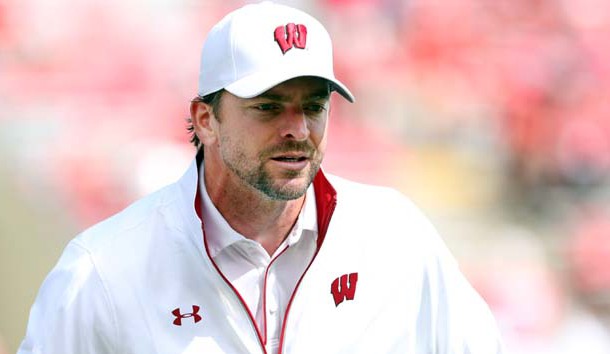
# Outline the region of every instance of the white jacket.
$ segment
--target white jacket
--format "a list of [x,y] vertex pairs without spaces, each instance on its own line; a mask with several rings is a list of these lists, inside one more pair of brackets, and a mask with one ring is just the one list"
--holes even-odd
[[[222,277],[207,254],[200,218],[197,213],[197,162],[193,161],[185,175],[176,183],[140,200],[118,214],[85,231],[69,243],[59,261],[43,283],[31,311],[27,332],[18,353],[72,354],[101,353],[127,354],[180,353],[266,353],[261,338],[240,297]],[[319,173],[314,182],[318,214],[319,246],[316,256],[299,282],[286,311],[281,337],[279,353],[300,354],[326,353],[493,354],[502,352],[496,325],[487,306],[464,278],[451,255],[427,219],[402,194],[387,188],[366,186]]]

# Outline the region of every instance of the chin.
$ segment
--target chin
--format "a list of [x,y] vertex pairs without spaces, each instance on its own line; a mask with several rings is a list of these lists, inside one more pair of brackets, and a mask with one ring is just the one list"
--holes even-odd
[[275,189],[277,194],[286,196],[286,200],[297,199],[304,195],[308,189],[309,185],[306,181],[299,181],[299,183],[295,184],[292,183],[286,184]]
[[259,178],[255,187],[257,189],[271,199],[288,201],[297,199],[303,196],[312,182],[319,168],[313,168],[309,166],[300,170],[290,170],[284,169],[276,170],[268,169],[264,173],[258,176],[263,178]]
[[293,200],[297,199],[303,196],[306,192],[311,182],[305,177],[300,177],[302,178],[287,180],[289,181],[278,181],[268,188],[264,188],[258,189],[268,197],[275,200],[282,200],[286,201]]

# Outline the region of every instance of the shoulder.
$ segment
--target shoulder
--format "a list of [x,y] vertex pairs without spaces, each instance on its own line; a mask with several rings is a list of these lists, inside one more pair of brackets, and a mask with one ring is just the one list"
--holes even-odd
[[[118,337],[116,312],[111,299],[101,279],[89,252],[73,241],[68,244],[55,267],[47,276],[42,284],[31,310],[25,337],[18,353],[78,353],[85,352],[106,353],[117,352],[116,342],[114,339]],[[88,341],[82,341],[86,337]]]
[[151,237],[153,233],[144,231],[152,221],[159,219],[164,207],[172,201],[171,185],[135,202],[120,212],[90,227],[78,235],[68,243],[55,266],[45,281],[48,287],[63,287],[64,295],[60,298],[71,298],[70,291],[81,291],[90,288],[95,292],[104,287],[104,269],[111,263],[119,266],[128,254],[130,262],[134,262],[138,254],[137,247],[143,247],[146,243],[145,238]]
[[[136,265],[143,263],[146,252],[142,252],[155,236],[155,232],[147,232],[156,228],[155,222],[163,218],[164,208],[173,203],[175,197],[171,185],[139,200],[120,212],[84,231],[68,243],[57,263],[44,280],[31,311],[26,337],[22,345],[23,353],[30,349],[42,348],[51,353],[117,352],[114,347],[118,338],[117,305],[117,291],[125,293],[126,286],[117,286],[117,279],[124,278],[129,281],[135,278],[128,271],[143,271]],[[78,340],[84,336],[90,337],[91,341]]]
[[94,225],[88,228],[78,235],[72,242],[90,253],[95,254],[109,248],[113,248],[123,243],[138,242],[142,240],[135,240],[146,236],[148,234],[141,231],[149,226],[152,223],[166,222],[172,218],[167,218],[167,214],[172,211],[170,206],[175,203],[176,195],[174,185],[170,185],[158,191],[144,197],[136,201],[121,211]]
[[[57,266],[52,272],[55,276],[61,274],[72,277],[77,277],[81,274],[89,273],[94,276],[97,282],[90,285],[103,286],[108,290],[111,297],[116,297],[115,290],[123,287],[126,281],[132,281],[146,275],[146,271],[158,256],[158,253],[168,249],[168,245],[180,232],[174,232],[179,222],[177,216],[181,214],[172,185],[170,185],[137,201],[118,213],[85,230],[70,241],[63,253]],[[75,290],[83,291],[86,284],[79,285],[78,279],[71,279]]]
[[[326,174],[327,178],[337,193],[337,205],[333,216],[334,224],[334,230],[340,230],[341,234],[348,235],[353,240],[362,239],[362,243],[370,250],[386,254],[394,252],[403,253],[413,252],[418,258],[425,255],[439,254],[439,248],[443,248],[444,244],[436,229],[428,217],[412,200],[398,190],[383,186],[370,185],[351,181],[341,177]],[[373,238],[376,242],[370,243]],[[391,244],[395,247],[387,247]]]
[[428,218],[418,206],[409,198],[401,192],[393,188],[382,186],[359,183],[331,174],[326,174],[327,178],[337,192],[337,208],[353,214],[362,214],[366,215],[366,220],[383,220],[392,225],[407,224],[414,225],[428,229],[433,228]]
[[412,204],[408,198],[396,189],[384,186],[367,184],[357,182],[331,174],[326,174],[326,177],[337,192],[337,199],[343,201],[357,201],[361,203],[365,202],[378,203],[402,204],[403,206],[407,206],[407,204]]

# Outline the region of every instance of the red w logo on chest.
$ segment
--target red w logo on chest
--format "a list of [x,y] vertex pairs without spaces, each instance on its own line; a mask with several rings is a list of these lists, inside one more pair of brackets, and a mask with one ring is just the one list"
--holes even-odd
[[358,280],[358,273],[352,273],[348,274],[345,274],[339,277],[332,282],[331,287],[331,291],[336,307],[340,304],[345,300],[353,300],[355,296],[357,282]]

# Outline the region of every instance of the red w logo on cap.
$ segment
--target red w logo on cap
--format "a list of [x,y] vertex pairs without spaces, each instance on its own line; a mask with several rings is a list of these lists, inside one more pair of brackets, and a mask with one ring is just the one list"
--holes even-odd
[[304,49],[306,45],[307,33],[307,28],[303,24],[296,25],[293,23],[289,23],[288,25],[282,26],[277,27],[274,32],[274,36],[281,49],[283,54],[284,54],[289,50],[294,47],[301,49]]
[[331,285],[331,293],[333,296],[334,301],[337,306],[345,300],[353,300],[355,296],[356,286],[358,278],[358,273],[350,273],[349,275],[347,274],[341,276],[333,281]]

